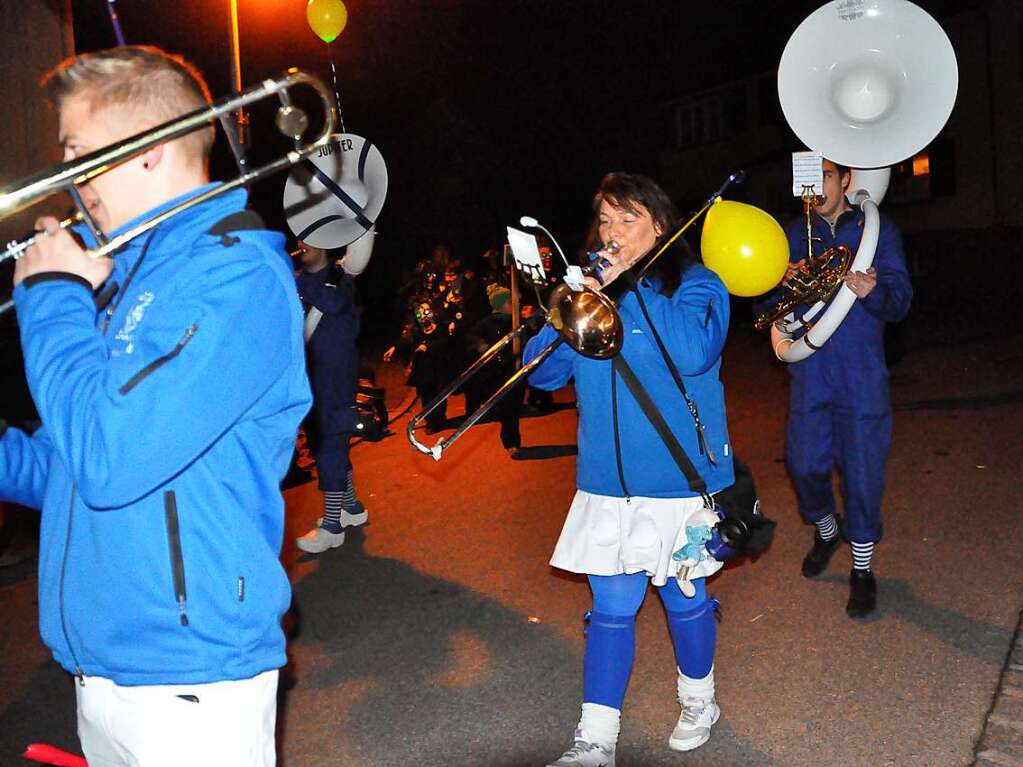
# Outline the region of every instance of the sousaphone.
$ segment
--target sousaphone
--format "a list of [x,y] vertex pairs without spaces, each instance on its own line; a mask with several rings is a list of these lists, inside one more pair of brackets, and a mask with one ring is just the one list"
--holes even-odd
[[[846,198],[864,212],[864,231],[850,270],[865,271],[872,265],[879,232],[878,206],[887,190],[891,166],[925,148],[944,126],[956,101],[959,68],[948,36],[931,16],[908,0],[832,0],[807,17],[794,32],[782,53],[778,75],[778,92],[782,110],[791,129],[806,146],[834,162],[854,168]],[[809,357],[826,342],[841,323],[857,298],[844,283],[830,303],[817,302],[796,323],[792,314],[772,327],[772,345],[779,359],[792,363]],[[807,324],[810,328],[797,340],[792,335]]]

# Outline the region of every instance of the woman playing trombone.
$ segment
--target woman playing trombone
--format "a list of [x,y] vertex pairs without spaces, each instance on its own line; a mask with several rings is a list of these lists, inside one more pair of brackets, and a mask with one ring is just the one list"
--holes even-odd
[[[637,283],[631,273],[642,270],[659,237],[673,227],[678,215],[669,198],[654,181],[639,175],[612,173],[603,179],[595,195],[593,231],[604,267],[600,281],[590,279],[591,286],[617,298],[625,339],[620,355],[632,369],[707,487],[703,494],[694,491],[667,446],[623,380],[618,362],[587,358],[563,344],[532,374],[530,385],[557,390],[574,378],[579,406],[577,490],[551,561],[556,568],[587,575],[593,596],[584,656],[582,713],[571,748],[547,767],[592,767],[614,765],[622,705],[634,657],[636,614],[652,581],[664,603],[676,656],[681,714],[668,742],[671,749],[685,751],[704,745],[720,713],[715,697],[713,663],[716,639],[715,601],[707,597],[704,579],[722,567],[714,558],[701,559],[688,573],[686,597],[678,583],[679,563],[671,556],[687,542],[686,525],[694,526],[705,508],[705,497],[733,483],[733,468],[719,368],[729,320],[729,298],[721,279],[702,265],[682,239],[649,267]],[[524,363],[557,337],[549,325],[526,346]],[[693,410],[674,380],[658,344],[658,336],[681,376]]]

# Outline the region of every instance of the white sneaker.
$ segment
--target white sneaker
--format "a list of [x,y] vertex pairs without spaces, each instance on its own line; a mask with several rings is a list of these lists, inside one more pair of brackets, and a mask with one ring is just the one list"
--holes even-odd
[[701,746],[709,740],[711,728],[718,721],[720,714],[720,709],[713,698],[684,697],[681,704],[682,708],[680,717],[669,739],[669,746],[672,750],[681,751],[687,751],[695,749]]
[[364,525],[368,520],[368,512],[360,501],[356,501],[351,507],[343,507],[340,518],[340,523],[342,528]]
[[548,763],[545,767],[615,767],[615,751],[612,747],[580,740],[576,740],[571,748],[555,761]]
[[321,553],[330,549],[340,547],[345,542],[345,532],[332,533],[317,524],[317,526],[300,538],[296,539],[296,546],[304,552],[316,554]]

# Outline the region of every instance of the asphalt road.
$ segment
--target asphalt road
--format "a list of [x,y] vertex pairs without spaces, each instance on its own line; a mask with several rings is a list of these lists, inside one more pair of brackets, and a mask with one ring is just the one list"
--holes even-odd
[[[727,348],[724,369],[733,442],[753,469],[766,513],[779,522],[775,543],[759,560],[728,568],[712,580],[710,590],[723,604],[716,673],[722,716],[708,745],[685,756],[669,751],[665,742],[678,714],[672,651],[659,599],[650,594],[639,618],[637,660],[625,706],[617,761],[622,767],[654,765],[925,765],[939,767],[970,764],[1003,671],[1023,601],[1023,566],[1017,484],[1023,457],[1023,345],[1019,334],[916,345],[891,371],[896,430],[885,505],[886,535],[875,556],[881,607],[871,620],[853,623],[844,613],[850,554],[843,548],[824,577],[808,582],[798,571],[813,532],[799,521],[781,458],[788,378],[763,339],[736,330]],[[589,605],[585,581],[553,570],[546,564],[574,489],[574,456],[512,462],[501,448],[495,423],[472,429],[440,463],[411,451],[402,434],[353,448],[358,491],[370,510],[370,523],[339,549],[315,558],[296,551],[292,542],[319,516],[319,496],[312,483],[287,491],[288,527],[283,560],[294,582],[290,651],[279,719],[281,763],[286,766],[539,766],[568,746],[580,706],[583,613]],[[50,659],[38,640],[32,565],[0,570],[0,765],[21,764],[17,755],[30,740],[75,747],[72,682]],[[522,422],[525,445],[573,445],[576,413],[570,407]]]

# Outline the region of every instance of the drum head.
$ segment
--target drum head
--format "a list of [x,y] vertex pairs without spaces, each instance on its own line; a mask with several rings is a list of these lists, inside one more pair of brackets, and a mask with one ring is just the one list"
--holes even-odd
[[363,137],[348,133],[332,135],[330,142],[294,166],[285,185],[283,201],[284,211],[289,227],[296,238],[316,247],[327,249],[339,248],[354,242],[373,226],[384,204],[388,181],[386,165],[378,148]]

